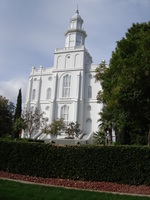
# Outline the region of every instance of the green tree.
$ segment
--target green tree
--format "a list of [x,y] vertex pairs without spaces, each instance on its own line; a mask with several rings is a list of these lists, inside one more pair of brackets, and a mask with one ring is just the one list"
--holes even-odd
[[46,120],[43,116],[44,113],[40,113],[39,109],[37,108],[36,107],[34,111],[29,110],[29,111],[25,109],[22,116],[23,120],[23,125],[22,123],[23,127],[22,126],[23,130],[25,127],[25,134],[31,138],[31,136],[33,132],[37,132],[41,129],[42,131],[44,124],[45,126],[45,120]]
[[21,133],[23,129],[24,131],[27,127],[27,125],[25,121],[21,116],[19,119],[18,117],[14,123],[13,128],[16,133],[18,133],[18,137],[21,137]]
[[74,137],[78,138],[81,133],[81,131],[79,127],[80,127],[80,124],[77,122],[69,122],[68,126],[65,128],[65,132],[68,136],[70,138],[74,138]]
[[146,144],[147,142],[148,128],[148,124],[150,124],[150,59],[150,22],[146,23],[141,23],[133,24],[126,34],[126,37],[117,42],[117,46],[115,50],[112,54],[112,57],[109,64],[108,68],[104,60],[96,70],[97,73],[95,77],[97,81],[100,81],[102,85],[102,91],[99,92],[97,97],[99,102],[104,103],[104,107],[102,112],[100,113],[101,119],[103,123],[110,122],[112,123],[112,127],[116,130],[119,141],[123,144],[131,144],[135,143]]
[[56,136],[60,134],[60,132],[64,130],[65,126],[64,120],[61,118],[62,119],[53,120],[53,122],[51,124],[44,127],[43,132],[47,134],[51,134],[52,136]]
[[96,132],[94,132],[93,136],[93,140],[94,144],[99,145],[105,145],[106,143],[106,134],[104,130],[105,129],[100,129]]
[[14,104],[10,101],[4,97],[2,96],[0,96],[0,138],[3,135],[9,134],[7,135],[12,135],[13,126],[14,116]]
[[21,90],[20,88],[18,94],[17,98],[17,102],[15,112],[15,119],[20,118],[22,113],[22,95]]
[[[19,89],[19,93],[18,94],[16,107],[15,112],[14,121],[15,125],[14,133],[14,137],[19,138],[19,134],[21,130],[22,129],[18,130],[20,129],[16,129],[16,125],[22,121],[21,119],[22,109],[22,96],[21,89]],[[17,123],[15,123],[16,122],[17,120]],[[20,127],[19,125],[18,128]],[[19,118],[19,122],[18,120]]]

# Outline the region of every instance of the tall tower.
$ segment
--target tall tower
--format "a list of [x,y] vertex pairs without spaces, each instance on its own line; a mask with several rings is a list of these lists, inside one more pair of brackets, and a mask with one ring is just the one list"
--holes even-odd
[[82,29],[83,20],[79,14],[79,13],[78,9],[76,12],[70,20],[70,28],[68,29],[67,30],[65,34],[66,38],[65,47],[69,47],[80,46],[84,45],[85,39],[87,35],[83,28]]
[[54,67],[56,70],[65,69],[70,69],[85,68],[85,65],[91,65],[92,61],[92,57],[91,56],[85,47],[85,39],[87,36],[87,35],[83,28],[83,20],[80,15],[78,10],[77,10],[70,20],[70,27],[66,30],[65,35],[65,48],[57,48],[55,49],[54,58]]
[[[91,133],[92,127],[91,112],[89,109],[87,113],[87,108],[90,104],[89,101],[95,102],[96,96],[98,94],[94,94],[94,88],[93,91],[93,97],[92,95],[88,97],[88,89],[90,94],[92,93],[92,89],[91,83],[92,79],[90,78],[95,71],[95,68],[91,67],[92,62],[92,58],[90,54],[85,47],[85,39],[87,35],[83,28],[83,20],[80,15],[78,9],[70,20],[70,27],[66,30],[65,35],[65,48],[56,48],[54,55],[54,68],[53,72],[57,77],[56,82],[56,86],[54,90],[55,92],[55,98],[53,101],[53,109],[54,113],[53,115],[53,119],[64,118],[65,122],[77,121],[81,125],[80,127],[87,135]],[[62,115],[64,107],[66,110],[66,114]],[[95,125],[93,122],[93,126]]]

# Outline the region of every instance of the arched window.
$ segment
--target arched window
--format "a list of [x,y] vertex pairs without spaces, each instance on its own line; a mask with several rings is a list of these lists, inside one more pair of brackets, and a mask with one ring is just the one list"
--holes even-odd
[[65,105],[61,107],[61,118],[63,118],[66,125],[67,123],[68,125],[69,113],[69,106]]
[[71,55],[69,54],[67,54],[65,58],[65,68],[67,69],[72,67],[72,62]]
[[51,98],[51,88],[49,88],[48,87],[47,92],[46,98],[49,99]]
[[62,97],[70,97],[70,91],[71,79],[71,75],[68,75],[68,74],[64,76],[63,79],[63,84],[62,93]]
[[80,56],[78,53],[75,57],[75,67],[79,67],[80,65],[80,59],[81,61]]
[[60,55],[57,59],[57,67],[58,69],[62,69],[63,67],[62,55],[61,57]]
[[92,98],[92,87],[90,85],[88,88],[88,98]]
[[32,100],[35,100],[36,96],[36,91],[37,90],[33,89],[32,96]]

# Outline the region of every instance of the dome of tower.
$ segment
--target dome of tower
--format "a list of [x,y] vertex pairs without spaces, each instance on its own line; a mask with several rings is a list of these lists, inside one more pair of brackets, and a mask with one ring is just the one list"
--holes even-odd
[[78,9],[76,12],[70,20],[70,22],[76,20],[78,20],[83,22],[83,20],[80,15]]

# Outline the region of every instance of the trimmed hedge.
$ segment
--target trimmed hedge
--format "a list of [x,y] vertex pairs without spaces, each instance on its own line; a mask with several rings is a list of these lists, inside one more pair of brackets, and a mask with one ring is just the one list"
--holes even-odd
[[117,146],[68,146],[64,147],[60,146],[53,146],[49,144],[35,143],[14,142],[6,141],[0,141],[0,170],[9,172],[22,174],[26,175],[35,176],[57,178],[80,180],[95,181],[102,181],[123,183],[130,184],[138,185],[143,184],[150,185],[150,147]]

